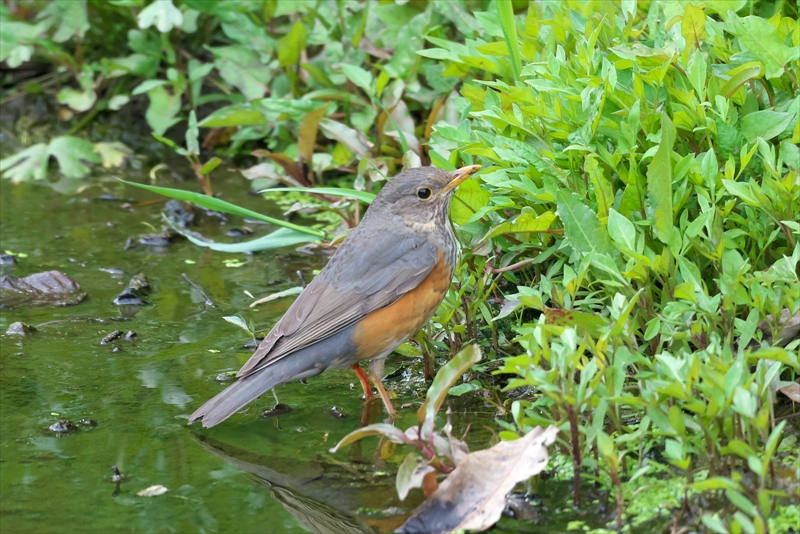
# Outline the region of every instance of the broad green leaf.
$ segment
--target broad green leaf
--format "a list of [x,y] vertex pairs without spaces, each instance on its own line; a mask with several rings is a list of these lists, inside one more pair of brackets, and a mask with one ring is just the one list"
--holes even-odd
[[181,104],[181,94],[170,94],[163,86],[157,86],[147,91],[150,104],[145,114],[145,118],[155,134],[162,135],[172,126],[181,120],[176,116],[180,112]]
[[33,180],[43,180],[47,175],[49,154],[47,145],[43,143],[38,143],[23,150],[15,154],[0,160],[0,172],[2,172],[4,178],[8,178],[17,183]]
[[671,158],[672,148],[675,140],[676,132],[672,122],[665,110],[662,114],[661,127],[661,141],[654,157],[647,170],[647,188],[650,196],[656,205],[654,226],[656,236],[664,243],[668,243],[673,226],[672,185],[672,171]]
[[48,154],[55,157],[58,162],[62,174],[69,178],[81,178],[90,172],[90,168],[87,163],[100,163],[100,156],[94,152],[94,146],[91,142],[81,138],[69,136],[61,136],[52,140],[48,147]]
[[224,320],[242,329],[249,334],[252,334],[248,325],[246,321],[240,316],[223,316]]
[[202,207],[213,210],[240,216],[254,218],[316,237],[324,237],[324,232],[314,229],[297,225],[267,216],[251,210],[237,206],[228,202],[199,193],[176,189],[148,185],[122,180],[120,182],[136,187],[160,194],[168,197],[191,202]]
[[558,191],[558,215],[564,224],[566,239],[573,248],[579,252],[586,254],[596,251],[610,254],[612,250],[606,229],[599,221],[595,213],[587,206],[581,202],[577,196],[567,190]]
[[551,325],[576,328],[580,331],[584,331],[594,338],[599,338],[603,331],[603,329],[609,325],[608,319],[598,314],[594,314],[573,310],[567,310],[558,308],[544,308],[544,313],[547,325]]
[[749,62],[723,73],[728,79],[719,90],[719,93],[729,99],[745,83],[752,79],[761,77],[763,74],[763,65],[759,62]]
[[473,380],[472,382],[464,383],[454,386],[449,389],[448,394],[454,396],[460,396],[464,394],[472,391],[476,391],[481,389],[481,385],[479,381]]
[[[63,0],[61,1],[49,2],[46,7],[37,18],[57,28],[51,39],[57,43],[64,43],[74,37],[83,38],[90,27],[87,14],[87,0]],[[1,25],[7,24],[4,20]]]
[[181,11],[173,5],[172,0],[155,0],[140,11],[137,17],[138,24],[140,29],[145,29],[155,25],[159,32],[163,33],[167,33],[175,27],[180,27],[183,22],[183,15]]
[[754,55],[765,65],[767,78],[776,78],[784,74],[784,66],[791,62],[796,61],[800,58],[800,47],[789,48],[778,35],[777,31],[766,19],[756,16],[739,17],[732,12],[729,12],[730,21],[741,46]]
[[703,40],[708,37],[708,33],[705,28],[706,20],[706,16],[701,7],[695,7],[692,3],[687,3],[681,23],[681,28],[682,34],[686,41],[699,48]]
[[740,120],[739,129],[742,135],[750,142],[752,142],[759,138],[769,140],[779,135],[787,128],[794,118],[797,113],[779,112],[768,110],[763,110],[747,114]]
[[636,252],[636,230],[634,224],[627,218],[615,211],[612,207],[609,212],[608,223],[608,232],[612,240],[617,243],[624,246],[626,251]]
[[132,150],[121,142],[101,142],[94,145],[93,151],[99,155],[104,168],[110,168],[121,167],[128,157],[132,155]]
[[339,441],[339,443],[329,451],[333,454],[346,445],[362,439],[366,437],[380,435],[384,436],[393,442],[399,444],[406,443],[408,439],[403,431],[392,425],[383,423],[379,423],[363,427],[351,432]]
[[342,71],[351,82],[363,90],[369,95],[373,94],[372,83],[373,79],[370,72],[356,65],[344,64],[342,67]]
[[[450,212],[451,220],[455,223],[461,225],[465,224],[478,211],[488,205],[491,195],[488,191],[481,187],[477,180],[469,179],[460,184],[455,193],[451,203]],[[430,152],[433,160],[433,152]],[[448,170],[456,170],[454,169],[445,169]]]
[[278,56],[279,64],[284,67],[294,65],[299,62],[301,52],[305,49],[307,40],[308,32],[302,22],[296,22],[291,29],[280,41],[278,47]]
[[92,70],[86,68],[79,78],[79,83],[82,90],[77,90],[70,88],[64,88],[57,94],[57,101],[68,106],[72,109],[80,113],[90,109],[95,105],[97,98]]
[[540,215],[533,213],[523,213],[516,218],[513,222],[504,222],[492,229],[482,240],[483,241],[490,239],[502,234],[519,233],[534,233],[547,231],[557,216],[552,212],[548,211]]
[[201,175],[207,175],[217,168],[217,166],[221,164],[222,160],[218,157],[214,157],[203,165],[200,170]]
[[214,63],[220,75],[226,82],[239,90],[247,100],[253,100],[263,98],[266,93],[268,84],[272,76],[270,68],[262,62],[256,53],[240,45],[222,47],[205,47],[214,54]]
[[242,104],[236,104],[219,109],[213,112],[199,123],[199,126],[208,128],[252,125],[265,123],[267,118],[262,107],[255,103],[246,103]]
[[477,344],[472,344],[462,350],[438,371],[426,395],[426,400],[418,410],[418,419],[423,428],[423,437],[430,435],[433,430],[434,421],[435,417],[446,397],[448,392],[455,382],[473,365],[481,360],[481,352]]

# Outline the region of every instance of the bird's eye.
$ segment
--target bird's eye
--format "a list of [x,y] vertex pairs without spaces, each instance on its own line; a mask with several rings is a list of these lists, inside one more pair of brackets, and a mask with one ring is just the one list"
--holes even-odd
[[417,195],[419,199],[425,200],[431,197],[432,193],[431,189],[424,187],[417,189]]

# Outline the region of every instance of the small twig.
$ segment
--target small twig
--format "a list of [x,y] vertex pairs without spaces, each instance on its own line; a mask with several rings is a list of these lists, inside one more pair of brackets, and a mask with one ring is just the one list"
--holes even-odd
[[515,270],[520,268],[533,262],[536,258],[528,258],[530,259],[523,260],[505,267],[499,268],[495,268],[491,266],[487,266],[486,270],[488,274],[497,273],[502,273]]
[[186,282],[190,285],[202,295],[205,300],[205,304],[208,306],[217,308],[215,305],[202,289],[200,286],[195,283],[184,273],[180,276],[182,276]]
[[303,288],[304,290],[307,286],[307,283],[305,279],[301,270],[297,270],[296,273],[298,276],[301,282]]

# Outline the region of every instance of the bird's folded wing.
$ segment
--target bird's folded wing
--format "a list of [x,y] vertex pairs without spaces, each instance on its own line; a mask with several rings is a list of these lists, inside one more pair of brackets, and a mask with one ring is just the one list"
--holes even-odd
[[359,321],[371,313],[393,303],[406,293],[417,287],[432,271],[439,257],[438,249],[426,237],[414,235],[391,239],[387,236],[379,240],[367,251],[364,246],[351,247],[347,239],[319,275],[308,285],[238,373],[238,377],[247,376],[298,350],[328,337]]

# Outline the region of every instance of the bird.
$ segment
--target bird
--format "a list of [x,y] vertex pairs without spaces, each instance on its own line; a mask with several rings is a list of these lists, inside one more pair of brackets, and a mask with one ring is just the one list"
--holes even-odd
[[359,362],[369,360],[368,372],[391,418],[397,415],[381,380],[386,356],[425,325],[443,300],[452,280],[459,248],[449,217],[449,207],[456,188],[480,169],[481,165],[468,165],[451,172],[430,166],[406,169],[387,181],[370,205],[360,223],[343,241],[324,268],[304,289],[259,345],[252,356],[237,373],[237,381],[198,408],[189,418],[189,425],[200,420],[204,428],[215,426],[258,397],[278,385],[311,377],[330,369],[352,368],[358,376],[367,399],[371,396],[369,381]]

